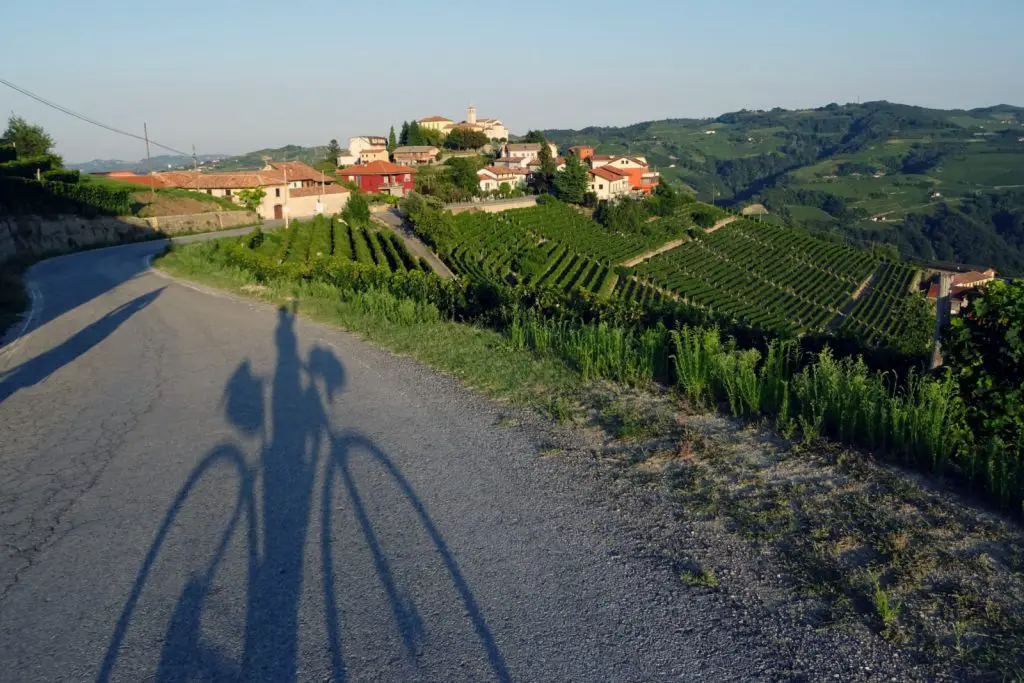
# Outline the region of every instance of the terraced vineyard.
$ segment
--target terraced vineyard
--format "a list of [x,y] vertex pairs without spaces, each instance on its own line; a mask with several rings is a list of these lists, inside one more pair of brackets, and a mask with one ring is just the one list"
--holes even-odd
[[319,216],[309,221],[292,222],[290,228],[265,232],[261,243],[254,250],[267,257],[283,262],[307,263],[316,258],[328,258],[386,267],[393,271],[405,271],[425,269],[407,250],[399,237],[392,233],[351,226],[340,220]]
[[562,205],[546,205],[533,208],[510,211],[500,214],[469,212],[455,216],[456,235],[446,247],[445,260],[455,273],[492,281],[550,286],[567,291],[580,287],[596,293],[608,282],[614,267],[619,262],[648,248],[649,240],[610,234],[594,222]]
[[860,298],[840,328],[842,333],[860,338],[872,343],[877,344],[900,334],[906,321],[902,316],[894,315],[901,305],[909,289],[914,276],[914,269],[904,264],[882,263],[877,271],[873,282]]
[[[796,229],[740,219],[710,234],[699,232],[678,246],[637,265],[628,277],[615,275],[617,265],[679,238],[679,223],[659,218],[650,234],[616,235],[569,207],[555,203],[497,214],[465,213],[454,216],[455,233],[441,250],[450,267],[458,274],[499,282],[548,286],[568,291],[578,288],[644,304],[666,300],[680,300],[742,323],[767,330],[817,333],[840,326],[840,331],[880,345],[894,340],[902,330],[900,316],[914,273],[913,267],[884,262],[870,252],[814,237]],[[871,283],[854,305],[850,296],[867,281]]]
[[677,248],[654,257],[636,268],[637,276],[694,304],[761,328],[786,329],[797,332],[822,330],[857,288],[877,267],[879,260],[869,252],[818,239],[791,229],[739,220],[709,235],[701,235]]

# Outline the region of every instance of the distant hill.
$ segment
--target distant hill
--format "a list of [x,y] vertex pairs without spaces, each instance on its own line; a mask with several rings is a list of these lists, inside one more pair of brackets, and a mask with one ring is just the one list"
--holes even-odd
[[287,145],[279,148],[270,148],[258,150],[241,155],[220,158],[217,162],[210,165],[210,169],[225,170],[255,169],[264,166],[264,157],[272,161],[301,161],[311,165],[324,158],[326,147],[316,148],[293,145]]
[[988,265],[1010,274],[1024,274],[1024,108],[1004,104],[971,110],[938,110],[879,101],[802,110],[738,111],[710,119],[673,119],[639,123],[624,127],[590,127],[579,130],[546,130],[545,135],[562,147],[583,143],[594,146],[599,153],[643,154],[667,179],[691,186],[700,199],[739,208],[754,203],[764,204],[775,218],[840,235],[860,244],[882,242],[896,245],[904,255],[922,260]]
[[[73,164],[66,164],[67,168],[78,170],[84,173],[108,172],[117,171],[132,171],[140,173],[146,172],[148,168],[147,160],[129,161],[110,159],[96,159],[88,162]],[[192,168],[194,163],[192,156],[166,155],[158,155],[151,158],[152,167],[154,171],[175,168]],[[222,159],[227,155],[197,155],[198,161],[204,165]]]
[[[87,173],[104,173],[114,171],[133,171],[137,173],[145,173],[149,166],[143,158],[137,161],[124,161],[120,159],[95,159],[81,164],[68,164],[66,167]],[[193,158],[174,155],[160,155],[153,158],[153,171],[164,171],[174,168],[193,168]],[[205,166],[224,158],[224,155],[197,155],[199,162]]]

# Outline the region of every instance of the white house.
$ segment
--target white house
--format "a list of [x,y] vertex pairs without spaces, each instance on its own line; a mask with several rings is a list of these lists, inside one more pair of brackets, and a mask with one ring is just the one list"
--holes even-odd
[[618,171],[613,167],[601,166],[588,171],[588,190],[596,195],[599,200],[608,200],[623,196],[630,192],[629,177],[625,173]]
[[510,189],[525,187],[528,173],[525,169],[494,166],[488,166],[477,171],[480,190],[485,193],[500,190],[503,183],[507,183]]

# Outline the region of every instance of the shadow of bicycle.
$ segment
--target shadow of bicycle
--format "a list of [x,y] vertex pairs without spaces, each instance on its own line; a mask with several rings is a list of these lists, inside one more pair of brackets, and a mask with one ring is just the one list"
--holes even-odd
[[[305,661],[309,652],[321,651],[332,681],[346,681],[351,664],[346,659],[346,613],[354,621],[352,655],[362,662],[403,657],[414,671],[425,648],[446,649],[457,631],[462,643],[474,642],[481,669],[500,682],[512,680],[503,657],[457,561],[419,495],[396,464],[372,439],[351,430],[333,430],[327,409],[345,389],[346,370],[332,351],[317,345],[302,360],[292,312],[281,309],[275,334],[277,361],[269,382],[255,373],[248,358],[240,363],[225,387],[222,408],[239,437],[218,445],[194,467],[171,503],[146,554],[118,620],[96,681],[112,681],[122,660],[156,660],[156,681],[291,681],[316,664]],[[167,619],[158,657],[151,646],[126,648],[130,630],[142,612],[143,596],[174,534],[196,534],[196,543],[210,545],[209,557],[187,575]],[[227,475],[236,493],[222,528],[205,518],[205,526],[191,527],[184,513],[199,489],[215,475],[222,482]],[[230,645],[208,623],[229,622],[233,607],[240,612],[239,641]],[[380,622],[378,613],[367,618],[366,611],[387,605],[391,633],[369,640],[363,632]],[[226,581],[244,582],[244,605],[221,606]],[[258,440],[258,460],[252,464],[245,456],[245,440]],[[319,578],[318,605],[311,607],[310,578]],[[429,599],[431,616],[424,618],[417,602]],[[321,611],[319,628],[309,627],[311,612]],[[310,647],[308,634],[320,633],[324,642]],[[438,601],[435,595],[439,582],[448,598]],[[418,585],[422,577],[430,577],[431,588]],[[270,384],[269,416],[264,396]],[[447,614],[437,614],[437,604],[445,604]],[[311,538],[318,528],[318,544]],[[399,650],[389,645],[391,635]]]

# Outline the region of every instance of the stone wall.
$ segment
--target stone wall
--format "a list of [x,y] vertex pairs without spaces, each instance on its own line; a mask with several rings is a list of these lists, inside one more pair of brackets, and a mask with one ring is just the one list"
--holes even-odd
[[147,218],[121,217],[84,218],[72,215],[51,217],[25,216],[0,216],[0,263],[14,257],[31,258],[74,251],[86,248],[139,241],[182,232],[206,232],[254,224],[258,221],[255,214],[243,211],[232,211]]
[[496,200],[485,200],[481,201],[452,204],[446,206],[454,215],[466,211],[477,211],[491,213],[495,213],[518,208],[526,208],[536,206],[537,200],[536,195],[512,199]]

